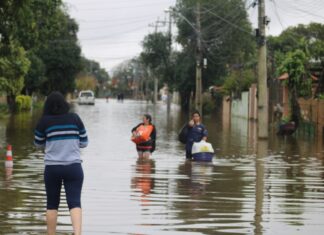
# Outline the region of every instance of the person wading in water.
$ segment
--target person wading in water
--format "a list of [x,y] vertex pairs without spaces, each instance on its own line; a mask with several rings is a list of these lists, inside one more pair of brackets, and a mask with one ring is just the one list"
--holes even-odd
[[73,113],[69,113],[69,105],[61,93],[57,92],[53,92],[47,98],[44,107],[43,115],[38,122],[35,132],[34,142],[36,146],[45,148],[45,166],[44,175],[47,203],[46,219],[47,221],[47,234],[52,235],[56,234],[57,217],[60,201],[60,197],[62,184],[64,185],[68,207],[70,212],[74,233],[76,235],[81,235],[82,220],[81,199],[81,193],[84,175],[81,164],[80,149],[86,147],[88,143],[87,134],[83,122],[77,114]]
[[156,141],[156,129],[154,125],[152,123],[152,119],[151,115],[147,114],[146,113],[143,117],[143,122],[134,127],[131,131],[132,133],[132,140],[136,145],[137,152],[139,157],[148,157],[155,151]]

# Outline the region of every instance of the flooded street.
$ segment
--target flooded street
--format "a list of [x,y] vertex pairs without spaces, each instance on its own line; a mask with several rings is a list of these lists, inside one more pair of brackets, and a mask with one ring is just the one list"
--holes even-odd
[[[165,104],[160,104],[156,107],[145,102],[127,100],[123,103],[112,100],[108,103],[103,100],[98,99],[95,106],[75,106],[75,110],[83,120],[89,135],[89,146],[82,150],[82,155],[85,178],[82,197],[84,234],[171,234],[272,234],[289,235],[303,234],[322,235],[324,230],[324,154],[323,141],[312,138],[300,137],[281,138],[274,135],[266,141],[256,141],[256,125],[243,119],[227,118],[217,113],[205,117],[203,121],[209,131],[209,141],[213,144],[217,155],[212,163],[185,162],[184,146],[177,141],[177,133],[188,117],[175,105],[168,114]],[[1,149],[0,174],[0,234],[45,234],[45,193],[43,181],[43,154],[33,147],[33,128],[40,115],[27,113],[0,120],[0,145]],[[130,140],[130,130],[141,121],[141,116],[145,113],[150,113],[157,128],[157,149],[150,160],[138,160],[134,144]],[[59,234],[71,234],[70,216],[64,199],[59,210]],[[7,142],[13,145],[14,169],[10,171],[4,168],[5,150]]]

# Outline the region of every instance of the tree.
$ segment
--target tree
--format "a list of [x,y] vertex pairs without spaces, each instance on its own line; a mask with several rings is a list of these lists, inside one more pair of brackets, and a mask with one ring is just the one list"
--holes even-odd
[[90,90],[94,91],[96,89],[97,83],[97,79],[95,77],[91,76],[79,76],[81,77],[77,77],[76,82],[76,88],[78,91],[85,90]]
[[86,75],[91,74],[89,75],[93,75],[100,85],[102,85],[108,82],[110,78],[109,75],[105,69],[101,68],[100,64],[97,62],[93,60],[90,60],[86,58],[82,57],[82,69],[81,74]]
[[44,63],[46,68],[45,73],[46,77],[42,85],[41,91],[44,95],[54,90],[60,91],[64,94],[74,91],[75,87],[75,77],[81,69],[81,50],[77,42],[77,35],[76,35],[78,27],[75,21],[63,12],[59,12],[56,16],[56,20],[60,27],[49,42],[41,46],[38,52],[39,56]]
[[140,59],[144,65],[146,65],[151,71],[155,77],[159,77],[161,79],[165,82],[170,83],[170,76],[173,76],[170,72],[171,68],[171,64],[169,58],[170,58],[169,41],[169,37],[160,32],[150,34],[145,37],[142,43],[143,50],[140,56]]
[[24,93],[27,95],[31,95],[32,93],[40,90],[46,78],[45,74],[46,70],[46,67],[43,60],[39,58],[37,54],[31,51],[27,52],[27,56],[31,63],[30,69],[29,70],[25,77],[24,86]]
[[286,85],[288,86],[289,92],[289,96],[291,108],[291,116],[292,120],[296,121],[300,120],[300,107],[298,101],[298,97],[310,95],[311,91],[311,85],[312,81],[306,69],[306,65],[309,60],[306,55],[302,50],[296,50],[292,52],[289,52],[279,68],[278,69],[281,74],[287,73],[289,77],[286,81]]
[[[203,86],[205,89],[211,85],[222,85],[230,72],[228,69],[233,65],[242,66],[249,68],[253,68],[255,61],[255,52],[256,44],[252,34],[252,29],[243,0],[209,0],[201,1],[201,32],[198,32],[196,26],[196,1],[192,0],[178,0],[176,7],[176,20],[179,32],[177,40],[182,46],[181,55],[177,58],[187,58],[184,60],[178,61],[175,68],[177,75],[186,74],[187,78],[174,80],[181,83],[176,86],[181,87],[186,86],[185,94],[181,91],[183,97],[187,97],[191,92],[195,91],[194,70],[196,63],[195,57],[197,45],[197,38],[200,37],[203,49],[202,53],[204,58],[208,59],[208,65],[207,69],[203,70]],[[178,62],[182,63],[180,67]],[[185,66],[185,61],[188,62]]]
[[223,85],[223,89],[226,95],[230,95],[234,94],[235,98],[236,97],[240,96],[243,91],[248,91],[251,86],[251,84],[256,82],[256,77],[254,71],[250,69],[245,69],[244,67],[240,67],[235,69],[233,68],[227,77]]
[[[281,71],[276,69],[281,65],[286,58],[287,53],[292,51],[299,50],[303,51],[309,60],[308,63],[308,68],[309,72],[313,72],[317,74],[320,78],[319,85],[317,93],[324,93],[324,24],[316,23],[312,23],[308,25],[301,24],[295,27],[290,27],[284,31],[278,36],[273,36],[268,38],[268,42],[269,60],[271,63],[272,69],[269,71]],[[277,73],[276,76],[282,75]]]
[[64,94],[74,91],[75,87],[75,78],[81,68],[80,59],[80,55],[81,49],[72,41],[68,41],[53,43],[51,47],[45,47],[43,50],[42,59],[46,65],[46,73],[45,71],[46,78],[42,86],[41,92],[46,95],[51,92],[56,90],[61,92]]
[[15,106],[15,96],[21,93],[24,83],[24,76],[26,75],[30,65],[30,62],[27,57],[24,49],[15,42],[11,41],[8,45],[0,44],[0,86],[7,94],[7,99],[9,106],[10,110],[14,110]]
[[[31,93],[35,91],[39,91],[45,94],[53,90],[59,90],[65,93],[74,90],[74,78],[80,69],[80,48],[78,44],[76,34],[78,30],[78,26],[74,20],[70,18],[64,9],[61,0],[4,0],[0,2],[0,25],[1,43],[5,46],[1,48],[9,48],[10,43],[14,41],[17,45],[27,51],[27,57],[31,63],[29,72],[27,69],[26,79],[21,78],[25,88],[25,93]],[[2,56],[8,56],[3,51]]]

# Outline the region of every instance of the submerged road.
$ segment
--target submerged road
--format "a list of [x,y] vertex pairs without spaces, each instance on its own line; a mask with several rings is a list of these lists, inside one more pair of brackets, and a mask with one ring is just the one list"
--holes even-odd
[[[322,142],[294,137],[285,139],[272,136],[269,141],[257,142],[255,136],[255,123],[250,123],[246,120],[224,117],[217,113],[204,117],[204,122],[209,130],[209,140],[216,150],[217,155],[212,164],[202,164],[185,161],[183,147],[177,140],[177,133],[187,118],[177,106],[173,106],[169,114],[164,104],[154,106],[145,102],[125,100],[124,104],[113,100],[107,103],[99,98],[95,106],[81,106],[75,105],[74,110],[82,117],[89,136],[89,146],[82,150],[82,156],[85,179],[82,197],[84,234],[168,234],[172,235],[185,234],[304,234],[321,235],[324,230],[324,157],[324,150]],[[12,172],[0,167],[0,234],[45,234],[45,195],[43,181],[43,163],[42,152],[35,150],[32,144],[32,129],[39,116],[35,114],[20,114],[5,120],[0,120],[0,145],[5,153],[6,142],[13,145],[15,166]],[[130,129],[140,122],[144,113],[151,113],[158,132],[157,149],[151,159],[139,160],[134,145],[130,140]],[[71,225],[67,207],[63,199],[59,214],[59,234],[71,234]]]

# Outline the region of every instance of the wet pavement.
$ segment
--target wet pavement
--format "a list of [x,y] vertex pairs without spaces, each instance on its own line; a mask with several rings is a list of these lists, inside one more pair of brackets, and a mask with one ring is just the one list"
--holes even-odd
[[[216,150],[217,155],[212,163],[185,162],[183,146],[177,140],[177,133],[188,116],[182,113],[177,106],[173,106],[169,114],[164,104],[154,106],[145,102],[125,100],[124,104],[112,100],[108,103],[98,99],[95,106],[75,106],[75,110],[83,119],[89,135],[90,146],[82,151],[83,164],[85,179],[82,197],[84,234],[168,234],[172,235],[185,234],[306,234],[319,235],[324,233],[324,154],[323,141],[314,138],[296,137],[283,138],[272,135],[268,141],[256,141],[256,125],[243,119],[222,117],[221,113],[215,113],[205,117],[204,122],[209,131],[209,140]],[[45,195],[43,181],[43,155],[32,146],[33,135],[32,129],[38,118],[37,114],[26,113],[0,119],[0,144],[2,156],[0,163],[0,234],[45,234],[44,210],[45,206]],[[141,121],[141,116],[145,113],[151,113],[158,130],[157,150],[150,159],[138,159],[134,145],[130,140],[130,129]],[[63,198],[59,213],[59,234],[71,234],[71,226],[68,210]],[[5,147],[7,143],[13,144],[14,160],[14,170],[10,171],[4,168]]]

